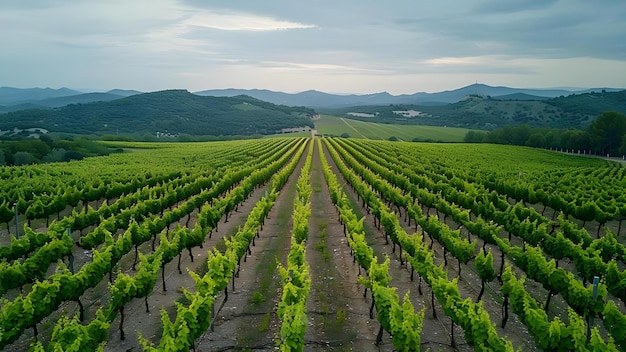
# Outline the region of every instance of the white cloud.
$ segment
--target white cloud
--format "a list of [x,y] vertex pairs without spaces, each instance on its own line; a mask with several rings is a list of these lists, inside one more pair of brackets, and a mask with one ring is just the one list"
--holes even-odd
[[426,64],[435,65],[451,66],[466,65],[474,65],[478,63],[480,59],[479,57],[440,57],[438,58],[434,58],[422,61]]
[[312,72],[335,74],[373,74],[390,73],[393,71],[363,67],[356,65],[346,65],[323,63],[297,62],[286,62],[269,61],[265,62],[261,62],[259,66],[266,66],[273,70],[287,72],[287,71]]
[[315,28],[315,26],[311,25],[288,21],[274,19],[274,18],[260,16],[252,14],[240,13],[221,13],[206,10],[195,15],[184,21],[185,25],[202,27],[221,30],[232,31],[269,31],[295,29],[304,29]]

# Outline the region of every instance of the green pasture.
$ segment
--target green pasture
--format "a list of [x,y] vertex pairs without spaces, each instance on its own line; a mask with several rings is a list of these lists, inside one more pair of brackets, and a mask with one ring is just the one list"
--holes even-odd
[[268,135],[261,137],[264,138],[282,138],[307,137],[311,137],[311,132],[309,131],[304,131],[302,132],[284,133]]
[[413,141],[414,139],[439,141],[448,142],[461,142],[470,129],[433,126],[409,125],[399,125],[375,123],[361,121],[327,115],[321,115],[319,119],[315,120],[315,126],[318,134],[339,136],[344,133],[348,133],[350,137],[366,139],[386,140],[393,136],[402,141]]

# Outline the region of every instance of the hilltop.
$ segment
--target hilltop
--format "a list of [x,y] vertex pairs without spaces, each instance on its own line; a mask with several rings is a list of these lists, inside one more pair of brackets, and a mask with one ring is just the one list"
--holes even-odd
[[230,97],[205,97],[196,95],[184,90],[168,90],[157,92],[133,95],[106,102],[95,102],[84,104],[73,104],[53,109],[34,109],[11,112],[0,115],[0,130],[7,130],[33,128],[42,128],[50,131],[80,134],[154,134],[176,135],[180,134],[199,135],[238,135],[271,134],[286,128],[293,128],[307,126],[313,127],[310,116],[314,113],[311,109],[276,105],[246,96]]

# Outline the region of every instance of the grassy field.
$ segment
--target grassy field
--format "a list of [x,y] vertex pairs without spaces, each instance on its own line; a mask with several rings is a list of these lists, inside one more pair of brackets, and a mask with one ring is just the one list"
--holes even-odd
[[303,131],[303,132],[283,133],[263,136],[262,138],[280,138],[299,137],[310,137],[312,132],[308,131]]
[[386,140],[393,136],[402,141],[411,141],[415,139],[440,141],[449,142],[461,142],[469,129],[431,126],[405,125],[398,125],[374,123],[366,122],[326,115],[322,115],[319,119],[315,120],[315,125],[319,134],[340,135],[344,133],[349,133],[350,137],[368,139]]

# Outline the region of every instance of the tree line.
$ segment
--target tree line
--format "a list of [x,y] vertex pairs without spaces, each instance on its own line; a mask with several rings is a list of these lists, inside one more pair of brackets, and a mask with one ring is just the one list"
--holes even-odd
[[95,141],[84,138],[64,138],[54,139],[47,135],[43,134],[37,138],[32,138],[16,137],[0,139],[0,166],[24,165],[40,163],[57,162],[61,162],[73,160],[79,160],[89,156],[106,155],[110,153],[111,149]]
[[586,129],[533,128],[527,125],[507,126],[490,131],[468,131],[463,140],[468,143],[487,143],[517,145],[541,148],[549,148],[589,152],[599,155],[626,155],[626,115],[613,111],[601,113]]

